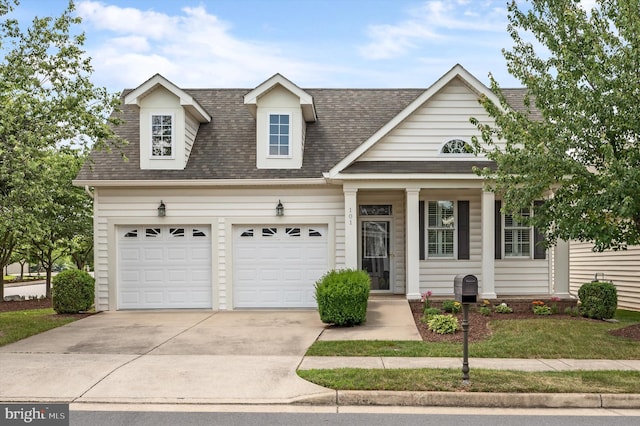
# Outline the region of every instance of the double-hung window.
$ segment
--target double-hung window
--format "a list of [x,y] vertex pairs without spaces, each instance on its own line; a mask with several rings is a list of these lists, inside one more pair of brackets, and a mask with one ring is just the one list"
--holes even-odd
[[174,148],[173,115],[167,114],[151,114],[151,158],[173,158]]
[[428,216],[427,225],[428,236],[427,249],[428,256],[434,258],[454,258],[454,245],[455,223],[454,207],[455,203],[452,201],[429,201],[427,212]]
[[526,218],[530,217],[531,211],[528,207],[520,211],[520,218],[511,214],[505,214],[504,219],[504,253],[505,257],[531,257],[531,240],[532,228],[525,223]]
[[269,156],[278,157],[288,157],[290,154],[290,114],[270,114],[269,117],[269,149],[268,147]]

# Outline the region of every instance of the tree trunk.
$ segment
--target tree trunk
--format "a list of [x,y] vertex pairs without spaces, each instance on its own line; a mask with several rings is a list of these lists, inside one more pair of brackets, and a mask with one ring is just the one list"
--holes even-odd
[[[0,302],[1,304],[4,300],[4,273],[0,274]],[[4,272],[4,267],[8,265],[2,265],[2,269],[1,267],[0,270]]]
[[47,266],[46,271],[46,298],[50,299],[52,295],[51,292],[51,286],[52,272],[53,264],[51,263]]

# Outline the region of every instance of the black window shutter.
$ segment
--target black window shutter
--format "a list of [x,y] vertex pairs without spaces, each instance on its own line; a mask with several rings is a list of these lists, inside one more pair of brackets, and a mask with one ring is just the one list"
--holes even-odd
[[501,201],[497,200],[495,203],[495,254],[494,259],[501,259],[502,249],[502,226],[501,205]]
[[[538,229],[534,227],[534,259],[546,259],[546,248],[544,244],[545,239],[545,235]],[[534,203],[534,214],[535,216],[536,207],[540,206],[545,202],[541,200],[535,200]]]
[[457,205],[458,207],[458,259],[463,260],[470,258],[470,229],[469,222],[470,210],[469,201],[458,201]]
[[426,256],[425,255],[425,201],[419,201],[419,256],[420,260],[425,260]]

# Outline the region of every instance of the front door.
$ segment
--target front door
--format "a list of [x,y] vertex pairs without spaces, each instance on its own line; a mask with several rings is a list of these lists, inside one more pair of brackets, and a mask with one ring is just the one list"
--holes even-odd
[[391,220],[361,220],[361,250],[362,256],[361,261],[362,269],[369,273],[371,280],[371,290],[380,291],[391,291],[390,237],[391,229]]

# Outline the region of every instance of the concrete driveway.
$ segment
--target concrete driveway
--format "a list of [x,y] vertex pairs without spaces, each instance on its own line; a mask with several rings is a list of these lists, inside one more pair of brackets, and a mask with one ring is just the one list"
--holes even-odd
[[296,369],[302,360],[305,351],[325,329],[316,311],[267,311],[191,312],[125,312],[101,313],[0,348],[0,401],[34,401],[159,403],[290,403],[302,399],[335,400],[335,392],[302,380],[296,374]]

